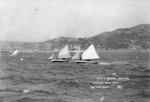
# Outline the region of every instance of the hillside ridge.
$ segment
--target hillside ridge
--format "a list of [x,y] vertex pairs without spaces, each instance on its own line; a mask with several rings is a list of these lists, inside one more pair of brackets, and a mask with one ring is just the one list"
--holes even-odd
[[16,49],[25,51],[30,50],[36,50],[47,51],[57,49],[59,49],[63,47],[67,44],[69,45],[70,49],[74,50],[78,48],[79,46],[83,49],[86,49],[92,42],[96,48],[97,49],[136,49],[150,49],[150,24],[141,24],[128,28],[119,28],[115,30],[107,32],[100,33],[100,34],[90,37],[79,38],[65,37],[60,37],[52,39],[42,42],[33,42],[7,41],[0,41],[0,50],[14,50]]

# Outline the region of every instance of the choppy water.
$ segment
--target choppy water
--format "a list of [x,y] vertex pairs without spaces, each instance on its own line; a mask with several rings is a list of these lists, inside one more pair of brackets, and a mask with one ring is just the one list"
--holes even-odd
[[[53,63],[53,64],[49,61],[45,59],[40,59],[32,57],[24,57],[21,62],[20,57],[6,57],[2,57],[0,65],[1,70],[0,75],[1,80],[0,81],[0,102],[103,102],[150,102],[150,69],[147,67],[139,65],[111,65],[107,66],[97,65],[79,64],[71,63]],[[104,82],[108,82],[107,78],[116,78],[115,80],[109,80],[110,84],[100,84],[100,82]],[[117,78],[127,78],[129,80],[120,80]],[[113,85],[112,82],[119,82]]]

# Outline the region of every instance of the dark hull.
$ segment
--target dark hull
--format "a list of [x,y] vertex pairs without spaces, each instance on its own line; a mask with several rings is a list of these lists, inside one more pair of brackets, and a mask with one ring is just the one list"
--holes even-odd
[[69,62],[67,60],[57,59],[52,59],[51,61],[52,63],[61,62]]
[[83,64],[81,63],[85,64],[83,63],[94,64],[98,64],[98,62],[96,61],[87,61],[81,60],[77,60],[73,62],[76,62],[74,63]]

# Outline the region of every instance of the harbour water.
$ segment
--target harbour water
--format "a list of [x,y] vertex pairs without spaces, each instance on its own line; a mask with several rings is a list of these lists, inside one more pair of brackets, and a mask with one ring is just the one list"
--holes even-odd
[[136,64],[123,64],[109,65],[87,64],[65,63],[52,63],[45,59],[33,57],[17,56],[11,57],[7,55],[2,55],[0,61],[0,66],[1,70],[0,75],[0,102],[149,102],[150,100],[150,69],[148,65]]

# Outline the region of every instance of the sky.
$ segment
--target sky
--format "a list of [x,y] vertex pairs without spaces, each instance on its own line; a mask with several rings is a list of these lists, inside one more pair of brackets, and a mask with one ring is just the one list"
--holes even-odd
[[100,33],[108,31],[112,31],[118,28],[126,28],[134,26],[140,24],[150,24],[150,0],[0,0],[0,40],[15,41],[45,41],[49,39],[60,37],[88,37],[100,34]]

